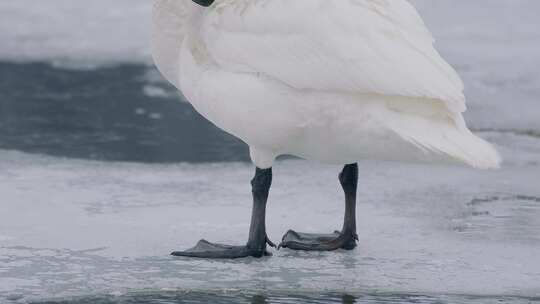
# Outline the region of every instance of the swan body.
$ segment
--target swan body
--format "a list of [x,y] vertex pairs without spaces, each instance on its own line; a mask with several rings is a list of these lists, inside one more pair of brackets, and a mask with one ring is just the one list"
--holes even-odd
[[188,0],[155,0],[153,23],[153,54],[156,65],[165,77],[176,86],[202,115],[219,127],[241,139],[249,145],[252,161],[261,169],[270,168],[277,155],[288,154],[329,163],[353,163],[362,159],[376,159],[406,161],[432,161],[462,163],[483,169],[499,167],[500,158],[495,148],[468,130],[462,115],[466,108],[462,81],[455,71],[435,50],[432,37],[414,7],[404,0],[218,0],[207,9]]

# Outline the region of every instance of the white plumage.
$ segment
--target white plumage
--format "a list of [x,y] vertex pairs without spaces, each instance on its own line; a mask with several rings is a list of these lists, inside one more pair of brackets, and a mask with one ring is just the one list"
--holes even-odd
[[253,162],[260,168],[269,168],[279,154],[289,154],[330,163],[352,163],[365,158],[393,160],[462,162],[478,168],[496,168],[501,161],[495,149],[488,143],[472,134],[466,127],[462,114],[466,109],[462,81],[453,68],[443,60],[433,46],[433,39],[414,7],[404,0],[218,0],[208,8],[201,7],[189,0],[156,0],[154,8],[153,51],[156,64],[165,77],[178,88],[201,114],[218,126],[249,144]]

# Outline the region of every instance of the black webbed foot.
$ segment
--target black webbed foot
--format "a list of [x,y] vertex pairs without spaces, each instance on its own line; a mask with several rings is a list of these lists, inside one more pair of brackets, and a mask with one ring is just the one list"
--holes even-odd
[[340,249],[351,250],[355,248],[358,237],[355,233],[348,232],[344,233],[337,231],[331,234],[323,234],[301,233],[291,230],[290,230],[283,236],[281,244],[278,247],[278,249],[282,247],[295,250],[316,251],[330,251]]
[[343,188],[345,196],[345,216],[342,231],[336,231],[332,234],[321,234],[301,233],[290,230],[283,236],[282,241],[278,248],[282,247],[296,250],[317,251],[329,251],[341,249],[351,250],[355,248],[358,237],[356,233],[356,198],[358,175],[358,164],[351,164],[345,165],[342,171],[339,175],[339,180]]
[[[266,250],[266,246],[259,246],[259,248],[252,248],[248,245],[242,246],[237,246],[213,243],[207,241],[202,238],[194,247],[184,251],[176,251],[171,253],[171,255],[176,256],[200,258],[217,259],[231,259],[249,257],[254,257],[259,258],[265,256],[271,256],[272,254]],[[272,243],[267,237],[266,242],[272,247],[276,247],[274,243]]]
[[175,251],[170,254],[174,256],[215,259],[231,259],[249,257],[256,257],[258,258],[271,255],[266,249],[267,244],[273,247],[277,247],[274,243],[270,241],[266,233],[265,215],[266,211],[266,204],[272,179],[272,168],[264,169],[256,168],[256,172],[254,177],[251,182],[253,198],[253,207],[248,241],[245,246],[236,246],[212,243],[205,240],[200,240],[193,248],[183,251]]
[[204,7],[208,7],[213,4],[214,0],[194,0],[192,1]]

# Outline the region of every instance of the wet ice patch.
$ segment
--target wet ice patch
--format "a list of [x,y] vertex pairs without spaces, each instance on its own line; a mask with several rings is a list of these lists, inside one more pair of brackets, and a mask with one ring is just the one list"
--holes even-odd
[[536,221],[540,216],[540,197],[530,195],[502,193],[490,196],[473,198],[469,203],[470,208],[465,217],[459,219],[455,223],[462,222],[462,225],[456,225],[456,229],[466,235],[478,237],[492,238],[510,243],[517,242],[522,242],[540,244],[540,234],[534,233],[540,230],[540,221]]

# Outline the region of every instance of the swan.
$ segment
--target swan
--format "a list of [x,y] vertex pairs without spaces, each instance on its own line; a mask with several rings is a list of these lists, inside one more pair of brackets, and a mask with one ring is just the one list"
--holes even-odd
[[266,234],[265,215],[267,200],[272,179],[272,166],[277,155],[288,154],[320,162],[345,165],[338,177],[345,195],[345,215],[342,230],[326,234],[311,234],[288,230],[279,246],[296,250],[324,251],[355,248],[357,240],[355,215],[359,160],[372,159],[399,161],[461,163],[480,169],[498,168],[501,160],[495,149],[468,129],[462,115],[466,108],[463,82],[455,71],[434,48],[434,39],[416,10],[407,0],[155,0],[153,9],[152,52],[156,66],[168,81],[178,88],[197,111],[214,124],[248,144],[252,161],[256,167],[252,181],[253,205],[248,241],[244,246],[223,245],[201,240],[192,249],[172,252],[176,256],[219,258],[261,257],[268,254],[266,244],[275,247]]

